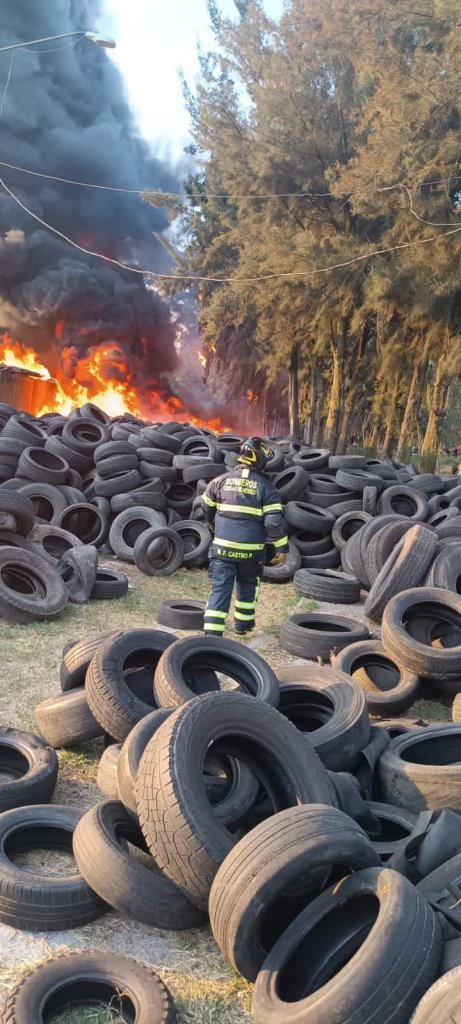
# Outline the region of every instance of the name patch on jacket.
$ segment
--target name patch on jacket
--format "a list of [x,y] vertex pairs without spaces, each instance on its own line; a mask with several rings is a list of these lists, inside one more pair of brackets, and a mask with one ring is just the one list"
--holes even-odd
[[225,482],[224,490],[233,490],[238,491],[244,494],[249,494],[254,495],[257,491],[257,482],[251,479],[233,478],[228,478]]

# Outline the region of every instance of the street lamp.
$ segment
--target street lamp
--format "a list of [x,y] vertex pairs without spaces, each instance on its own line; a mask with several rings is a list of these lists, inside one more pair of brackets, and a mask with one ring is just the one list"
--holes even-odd
[[35,44],[58,40],[75,36],[79,36],[81,38],[85,38],[94,43],[105,48],[112,49],[116,47],[115,41],[109,37],[103,37],[98,33],[90,31],[76,31],[33,40],[9,45],[0,48],[0,52],[12,50],[19,48],[24,48]]

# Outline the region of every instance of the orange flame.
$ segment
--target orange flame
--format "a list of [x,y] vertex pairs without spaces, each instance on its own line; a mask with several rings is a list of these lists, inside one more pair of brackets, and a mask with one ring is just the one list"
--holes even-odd
[[[141,418],[156,417],[166,419],[175,419],[218,432],[228,430],[219,418],[203,420],[188,413],[178,398],[164,396],[156,392],[137,394],[123,353],[116,343],[104,345],[93,349],[86,358],[78,361],[73,380],[62,376],[58,381],[40,361],[35,351],[10,338],[7,334],[3,334],[0,346],[0,364],[22,368],[39,375],[55,384],[55,397],[51,404],[45,405],[35,414],[39,416],[52,412],[68,415],[73,409],[91,401],[111,417],[129,413]],[[56,326],[55,335],[61,336],[64,324],[61,320]]]
[[207,367],[207,358],[205,354],[200,350],[197,350],[197,357],[199,362],[204,369],[208,368]]

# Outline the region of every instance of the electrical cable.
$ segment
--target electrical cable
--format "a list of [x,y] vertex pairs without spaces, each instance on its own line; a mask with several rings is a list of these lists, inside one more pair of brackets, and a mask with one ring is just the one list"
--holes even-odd
[[[36,171],[0,160],[0,166],[36,177],[80,187],[141,196],[142,195],[153,196],[167,199],[171,198],[186,201],[193,199],[252,200],[268,200],[282,198],[297,198],[301,199],[318,198],[347,198],[358,194],[361,190],[357,189],[341,193],[325,192],[321,193],[307,192],[298,192],[255,194],[237,194],[201,193],[183,194],[159,190],[155,191],[141,188],[133,189],[78,181]],[[457,180],[461,181],[461,174],[437,179],[420,182],[419,188],[435,185]],[[365,188],[364,192],[384,192],[407,186],[401,182],[396,182],[386,186],[377,186]]]
[[4,109],[5,101],[11,79],[13,67],[14,59],[16,51],[14,49],[11,54],[11,59],[5,87],[2,98],[0,109],[0,119],[2,118]]
[[424,239],[418,239],[361,255],[346,261],[330,266],[303,271],[273,273],[246,278],[231,277],[222,278],[189,274],[161,274],[148,270],[144,270],[124,264],[120,261],[90,250],[80,245],[60,231],[45,221],[27,207],[6,184],[0,177],[0,185],[22,210],[42,226],[84,254],[116,266],[123,270],[157,280],[165,280],[218,283],[248,284],[277,279],[307,278],[340,269],[377,256],[433,242],[461,232],[461,225],[440,235],[434,235]]

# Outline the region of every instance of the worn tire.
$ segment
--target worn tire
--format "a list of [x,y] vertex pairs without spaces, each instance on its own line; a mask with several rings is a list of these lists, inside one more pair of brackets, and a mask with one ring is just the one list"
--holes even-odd
[[357,512],[347,512],[339,516],[335,522],[332,531],[332,539],[336,548],[340,551],[346,546],[347,542],[353,534],[362,528],[362,526],[372,518],[367,512],[363,511]]
[[0,813],[18,807],[49,802],[53,795],[58,777],[58,761],[54,750],[39,737],[33,734],[10,728],[0,728],[0,770],[3,776],[11,776],[7,779],[3,778],[0,782]]
[[16,623],[28,623],[34,620],[53,620],[61,614],[68,603],[69,597],[67,589],[61,578],[49,561],[29,551],[13,547],[0,547],[0,617]]
[[408,531],[413,528],[413,521],[401,519],[383,526],[374,534],[364,548],[364,561],[366,574],[371,588],[386,562]]
[[386,863],[393,855],[406,848],[409,838],[417,820],[417,815],[407,810],[371,800],[367,805],[374,817],[378,819],[381,826],[381,833],[378,837],[374,836],[370,838],[373,847],[378,854],[382,862]]
[[128,578],[125,574],[104,568],[98,567],[93,588],[90,595],[90,600],[112,600],[121,598],[127,594],[129,585]]
[[129,687],[124,673],[128,667],[149,667],[153,673],[161,655],[174,641],[174,636],[160,631],[145,629],[124,632],[109,640],[97,651],[92,659],[86,675],[85,688],[89,707],[96,719],[107,733],[119,742],[123,742],[131,730],[141,718],[150,713],[156,706],[153,691],[151,704],[144,703]]
[[37,706],[35,712],[35,720],[41,735],[55,748],[63,748],[72,747],[96,738],[103,734],[103,730],[90,711],[86,698],[84,687],[79,687],[46,700]]
[[432,647],[431,636],[427,636],[427,642],[416,639],[409,630],[420,621],[424,624],[432,619],[438,624],[447,625],[461,633],[461,596],[438,588],[421,587],[398,594],[390,600],[384,612],[382,624],[382,640],[385,648],[399,664],[420,677],[434,679],[440,689],[461,676],[461,644],[453,647]]
[[368,711],[364,695],[359,686],[352,679],[350,684],[341,681],[329,684],[290,682],[280,684],[279,710],[299,731],[308,736],[314,749],[327,769],[340,772],[353,770],[359,752],[368,744],[370,737],[370,725]]
[[293,582],[294,590],[303,596],[325,602],[352,604],[360,600],[361,587],[359,582],[352,576],[330,569],[300,569],[295,574]]
[[396,806],[403,807],[417,813],[428,808],[435,809],[446,807],[453,809],[461,809],[461,726],[454,724],[429,726],[420,732],[408,733],[393,740],[381,757],[379,765],[380,784],[384,800]]
[[[179,570],[183,564],[185,555],[183,540],[178,532],[164,526],[159,529],[148,529],[141,534],[136,541],[133,550],[134,561],[138,569],[146,575],[155,577],[170,576]],[[161,551],[157,551],[157,545],[158,541],[165,541]]]
[[90,1005],[101,1002],[101,994],[108,1013],[125,1010],[127,1002],[133,1007],[136,1024],[175,1024],[177,1019],[172,998],[168,990],[150,968],[133,960],[113,953],[101,952],[72,953],[60,955],[46,961],[26,974],[20,981],[10,995],[3,1016],[4,1024],[29,1024],[33,1021],[39,1021],[43,1005],[48,1005],[52,997],[55,1011],[67,1011],[73,1006],[81,1009],[82,989]]
[[205,669],[220,672],[238,682],[242,691],[260,700],[277,707],[279,696],[279,688],[275,674],[269,665],[255,652],[237,642],[219,637],[200,636],[178,640],[165,650],[156,668],[154,682],[154,691],[159,707],[178,707],[187,702],[197,695],[197,691],[194,687],[194,679],[201,677],[199,670]]
[[206,910],[211,885],[217,869],[235,844],[235,838],[217,819],[206,797],[203,781],[204,758],[210,743],[226,737],[226,746],[232,755],[231,736],[238,737],[237,748],[245,747],[245,761],[259,778],[262,774],[274,811],[295,803],[309,803],[315,800],[331,805],[336,803],[333,787],[328,775],[308,742],[273,708],[244,694],[215,693],[196,698],[177,710],[157,732],[145,750],[138,773],[136,792],[141,827],[152,854],[163,871],[175,881],[193,903]]
[[90,598],[96,579],[98,563],[98,554],[95,546],[83,545],[67,551],[56,564],[56,571],[64,582],[71,602],[81,604],[86,603]]
[[418,676],[400,667],[387,652],[380,641],[367,640],[347,646],[333,658],[333,667],[351,676],[363,688],[370,714],[379,717],[386,717],[403,714],[419,698],[421,681]]
[[459,1009],[461,1002],[461,966],[448,971],[432,984],[418,1004],[409,1024],[454,1024],[459,1014]]
[[165,601],[160,604],[157,610],[156,619],[158,623],[179,630],[184,630],[199,631],[203,630],[204,622],[205,602],[192,600],[179,600]]
[[170,879],[157,868],[153,871],[130,854],[124,839],[143,851],[146,847],[139,828],[118,800],[107,800],[93,807],[81,819],[74,833],[73,848],[76,860],[83,877],[104,902],[123,914],[151,927],[177,930],[198,927],[205,922],[206,916],[189,902]]
[[[262,576],[263,583],[278,584],[282,584],[290,581],[301,566],[301,555],[298,549],[291,540],[289,543],[289,549],[284,563],[278,566],[264,565]],[[275,548],[273,550],[275,555]]]
[[335,523],[335,518],[329,511],[307,503],[303,501],[293,501],[287,503],[284,510],[284,514],[286,522],[297,530],[304,531],[310,531],[321,536],[329,536]]
[[105,749],[102,754],[98,764],[97,777],[97,786],[106,799],[113,800],[120,800],[119,794],[118,775],[117,769],[122,747],[121,743],[110,743]]
[[366,615],[374,621],[380,622],[385,609],[391,598],[400,593],[421,584],[433,559],[437,545],[436,535],[420,524],[412,527],[397,545],[387,560],[374,582],[367,598],[364,609]]
[[319,658],[326,661],[330,659],[331,654],[354,642],[368,639],[369,633],[367,627],[350,618],[332,616],[313,612],[292,614],[282,622],[280,633],[280,645],[290,653],[302,658],[311,659],[315,661]]
[[448,548],[438,552],[435,557],[424,581],[426,586],[434,588],[438,588],[450,591],[457,594],[461,594],[461,547],[453,549]]
[[207,563],[209,549],[212,542],[212,537],[209,529],[207,525],[191,520],[187,520],[173,524],[172,530],[179,534],[184,546],[183,566],[190,569],[203,567]]
[[[254,989],[253,1008],[255,1024],[399,1024],[406,1024],[415,1006],[436,975],[441,954],[442,940],[436,916],[426,901],[406,878],[386,868],[368,868],[352,875],[322,894],[296,918],[274,946],[263,964]],[[307,960],[301,951],[307,948],[310,952]]]
[[68,551],[74,548],[82,545],[82,541],[73,534],[58,527],[50,524],[36,524],[32,529],[29,535],[28,539],[36,545],[38,553],[51,561],[56,562]]
[[378,499],[378,515],[393,514],[407,517],[416,521],[424,521],[427,517],[428,512],[427,501],[423,493],[418,493],[414,488],[399,484],[394,486],[387,488]]
[[146,531],[152,529],[159,530],[165,527],[165,520],[162,514],[154,510],[139,506],[127,510],[117,515],[112,524],[109,534],[109,545],[118,558],[130,563],[134,563],[134,548],[137,540]]
[[259,824],[246,835],[228,855],[216,874],[211,888],[209,906],[210,922],[214,937],[223,954],[234,969],[249,981],[255,981],[265,958],[284,930],[317,894],[326,875],[341,866],[346,872],[379,865],[379,856],[360,827],[339,809],[316,804],[287,809]]
[[0,493],[0,513],[10,514],[13,515],[15,522],[15,532],[24,537],[28,536],[34,525],[35,514],[34,507],[31,501],[23,494],[2,490]]
[[69,645],[63,652],[60,670],[60,680],[61,690],[65,692],[76,687],[82,687],[85,682],[86,672],[93,657],[102,645],[111,637],[119,636],[121,632],[107,631]]
[[0,922],[15,928],[28,931],[53,931],[79,927],[98,918],[106,909],[105,905],[90,888],[78,872],[66,876],[36,874],[30,867],[25,870],[10,859],[13,853],[42,847],[72,852],[72,835],[82,814],[79,809],[57,805],[42,804],[31,807],[23,807],[5,812],[0,819]]

